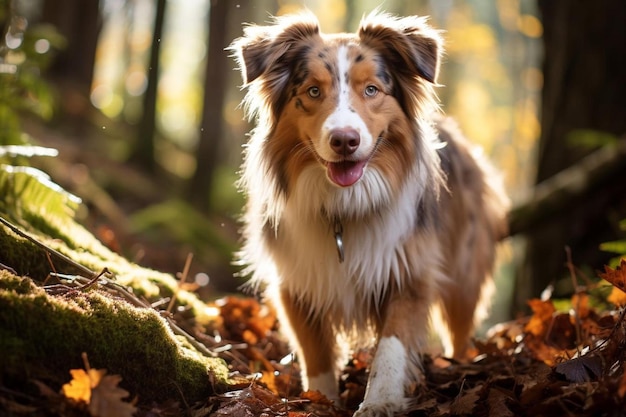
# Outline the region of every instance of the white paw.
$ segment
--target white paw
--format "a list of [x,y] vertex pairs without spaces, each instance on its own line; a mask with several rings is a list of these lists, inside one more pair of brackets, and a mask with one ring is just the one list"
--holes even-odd
[[397,337],[382,337],[378,344],[377,351],[370,372],[370,376],[363,403],[354,415],[360,417],[391,416],[406,409],[408,405],[408,400],[405,396],[405,388],[407,381],[407,354],[404,346]]

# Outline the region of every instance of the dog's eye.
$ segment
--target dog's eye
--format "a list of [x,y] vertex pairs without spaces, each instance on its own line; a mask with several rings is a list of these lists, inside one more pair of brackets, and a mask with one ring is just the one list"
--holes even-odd
[[312,98],[316,98],[320,97],[321,92],[318,86],[313,86],[309,88],[308,88],[307,92],[310,97]]
[[377,93],[378,95],[378,87],[377,87],[374,85],[367,85],[369,86],[365,87],[365,95],[368,97],[374,97]]
[[365,95],[369,97],[371,97],[375,96],[378,92],[379,91],[377,87],[373,85],[369,85],[365,88],[364,93]]
[[371,97],[375,96],[378,92],[379,90],[376,86],[372,85],[368,85],[365,89],[364,93],[365,93],[366,96]]

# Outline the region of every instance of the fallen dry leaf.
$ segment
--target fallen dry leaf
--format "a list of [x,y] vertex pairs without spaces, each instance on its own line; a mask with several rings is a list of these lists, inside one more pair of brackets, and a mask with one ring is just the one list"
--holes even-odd
[[626,395],[626,373],[624,373],[621,378],[619,383],[618,392],[619,397],[623,399]]
[[89,410],[93,417],[130,417],[136,412],[136,407],[132,404],[122,400],[129,396],[129,392],[117,386],[122,379],[120,375],[104,375],[97,386],[93,388],[91,401],[89,404]]
[[532,299],[527,302],[533,312],[533,315],[524,328],[525,331],[536,336],[542,336],[546,334],[551,324],[552,317],[556,310],[551,300]]
[[598,275],[599,277],[609,282],[617,288],[626,293],[626,258],[622,258],[619,266],[614,269],[610,267],[605,265],[605,273],[599,272]]
[[463,393],[459,394],[452,402],[449,409],[452,414],[459,415],[471,415],[478,402],[480,399],[480,392],[483,388],[483,385],[478,385],[474,387],[467,390]]
[[489,393],[487,399],[487,403],[489,407],[489,416],[508,417],[514,417],[515,413],[509,408],[508,403],[510,401],[511,395],[508,395],[504,392],[498,389],[492,389]]
[[568,381],[579,383],[595,380],[602,374],[602,358],[597,355],[591,354],[578,357],[557,364],[555,368],[556,372],[565,376]]
[[617,306],[621,307],[626,306],[626,292],[625,292],[618,288],[614,286],[613,286],[610,294],[607,298],[607,302],[608,301]]
[[89,404],[91,400],[92,389],[100,383],[102,377],[106,374],[105,370],[90,369],[86,371],[82,369],[73,369],[69,371],[73,379],[68,383],[62,386],[62,393],[69,399]]
[[69,371],[73,378],[69,383],[63,385],[62,392],[65,397],[74,401],[87,404],[90,414],[94,417],[130,417],[135,413],[136,408],[133,404],[123,401],[130,394],[125,390],[117,386],[122,378],[118,375],[106,375],[107,371],[103,369],[87,369],[86,371],[82,369],[73,369]]

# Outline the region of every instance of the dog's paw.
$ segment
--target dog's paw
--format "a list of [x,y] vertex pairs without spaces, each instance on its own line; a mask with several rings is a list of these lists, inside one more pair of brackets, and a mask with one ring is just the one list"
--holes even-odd
[[408,399],[403,399],[403,400],[391,402],[366,402],[362,403],[357,411],[352,415],[355,417],[393,417],[398,413],[404,411],[408,406]]

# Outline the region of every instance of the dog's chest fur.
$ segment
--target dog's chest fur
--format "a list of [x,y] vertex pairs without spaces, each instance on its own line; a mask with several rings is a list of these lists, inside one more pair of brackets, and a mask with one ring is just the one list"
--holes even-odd
[[[392,286],[397,290],[408,284],[405,280],[410,276],[415,276],[429,262],[415,263],[411,255],[415,248],[406,246],[423,245],[415,237],[415,227],[425,227],[424,235],[428,234],[428,226],[421,223],[419,206],[423,195],[417,170],[408,177],[398,196],[388,195],[390,188],[383,177],[373,168],[366,173],[359,184],[347,189],[338,189],[330,185],[316,166],[303,171],[285,205],[279,227],[266,233],[265,238],[272,254],[281,280],[278,284],[309,306],[313,315],[330,313],[347,329],[366,326],[379,312],[379,306]],[[428,249],[424,243],[423,251],[431,261],[439,258],[437,245],[430,240]],[[344,260],[340,259],[337,237],[339,227]],[[373,210],[371,200],[381,200],[380,204]]]

